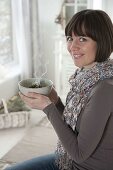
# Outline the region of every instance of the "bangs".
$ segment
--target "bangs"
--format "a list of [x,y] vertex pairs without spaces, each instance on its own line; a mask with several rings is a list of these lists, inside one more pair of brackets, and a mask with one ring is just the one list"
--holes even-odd
[[89,16],[87,18],[87,15],[76,15],[76,17],[73,17],[71,21],[71,22],[68,23],[65,29],[65,35],[68,36],[72,36],[72,31],[74,34],[75,35],[82,36],[86,36],[91,38],[95,41],[99,40],[98,39],[96,32],[97,32],[98,27],[99,26],[95,24],[94,20],[95,19]]
[[74,24],[76,25],[73,25],[72,31],[75,35],[82,36],[87,36],[90,34],[87,32],[88,28],[87,30],[84,22],[85,21],[80,20],[82,21],[78,20],[79,21]]

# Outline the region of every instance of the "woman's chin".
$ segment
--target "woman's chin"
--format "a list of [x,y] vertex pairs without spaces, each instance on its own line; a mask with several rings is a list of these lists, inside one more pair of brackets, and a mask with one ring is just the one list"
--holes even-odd
[[76,62],[74,62],[74,65],[77,67],[82,68],[83,66],[83,65]]

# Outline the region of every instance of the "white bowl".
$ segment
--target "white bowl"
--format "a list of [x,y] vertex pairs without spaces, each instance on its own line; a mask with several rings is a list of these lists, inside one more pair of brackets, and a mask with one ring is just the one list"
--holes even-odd
[[53,84],[54,83],[50,80],[43,78],[40,79],[40,83],[41,87],[33,87],[36,82],[36,79],[38,83],[39,79],[37,78],[28,78],[30,79],[25,79],[20,81],[18,84],[19,89],[21,93],[27,96],[28,92],[32,92],[39,93],[44,95],[48,95],[50,92],[52,88]]

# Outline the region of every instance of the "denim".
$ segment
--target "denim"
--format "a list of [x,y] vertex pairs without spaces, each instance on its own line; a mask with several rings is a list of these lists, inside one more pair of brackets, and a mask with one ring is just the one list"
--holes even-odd
[[19,163],[10,167],[9,167],[4,170],[59,170],[57,166],[55,164],[55,155],[53,154],[49,154],[51,155],[42,156],[38,157],[25,161],[21,163]]

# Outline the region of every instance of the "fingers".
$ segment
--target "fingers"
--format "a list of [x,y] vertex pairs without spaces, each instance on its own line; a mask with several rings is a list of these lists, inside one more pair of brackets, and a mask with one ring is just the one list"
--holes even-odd
[[31,103],[31,99],[33,99],[29,97],[24,95],[23,94],[19,92],[19,94],[22,100],[27,104],[27,103]]
[[23,95],[20,91],[19,94],[23,99],[23,97],[34,98],[39,98],[40,96],[44,96],[43,95],[36,93],[31,92],[27,93],[26,97],[25,95]]
[[46,96],[40,94],[34,93],[28,93],[27,96],[22,95],[24,94],[19,93],[21,98],[26,104],[32,108],[42,110],[47,106],[50,104],[51,104],[51,103],[50,99]]
[[36,93],[31,92],[27,94],[27,97],[34,98],[40,98],[42,95],[43,97],[43,95]]

